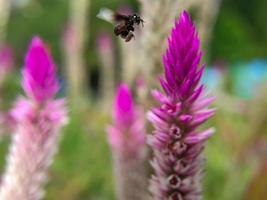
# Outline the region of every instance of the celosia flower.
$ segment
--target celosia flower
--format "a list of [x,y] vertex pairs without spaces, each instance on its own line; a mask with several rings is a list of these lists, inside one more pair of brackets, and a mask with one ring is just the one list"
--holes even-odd
[[23,88],[28,98],[20,98],[11,112],[11,114],[16,124],[15,131],[8,158],[7,167],[1,183],[0,195],[0,199],[7,200],[38,200],[42,198],[44,193],[43,186],[47,179],[46,175],[48,168],[51,164],[58,145],[59,133],[60,128],[66,123],[67,118],[66,110],[64,104],[64,100],[52,100],[59,87],[55,72],[55,65],[44,44],[39,38],[35,37],[32,41],[25,60],[25,66],[23,70],[23,80],[22,82]]
[[129,89],[127,85],[121,84],[117,91],[117,95],[115,98],[113,114],[113,118],[114,124],[108,128],[109,141],[112,147],[116,151],[118,151],[132,154],[137,155],[144,146],[145,142],[144,120],[143,118],[141,109],[136,107],[134,104],[132,96]]
[[152,146],[154,157],[151,163],[154,169],[155,173],[151,180],[151,191],[155,200],[196,200],[201,199],[201,180],[203,169],[203,151],[206,140],[213,134],[214,130],[210,129],[202,131],[196,129],[214,114],[214,110],[206,107],[215,99],[211,97],[204,96],[204,86],[199,83],[204,70],[204,66],[198,69],[202,55],[199,49],[199,39],[195,27],[187,13],[183,12],[178,22],[176,22],[175,26],[172,30],[171,36],[168,41],[168,48],[163,58],[165,69],[165,79],[161,79],[161,85],[166,95],[154,90],[152,93],[156,100],[160,103],[160,107],[152,109],[148,114],[148,118],[156,129],[148,139],[148,143]]
[[145,153],[145,146],[144,117],[142,111],[134,105],[133,99],[130,92],[129,88],[125,84],[121,84],[117,91],[117,96],[115,97],[113,117],[113,125],[108,128],[109,143],[111,144],[114,161],[114,168],[117,186],[117,194],[119,200],[143,200],[147,200],[147,180],[145,162],[146,158]]
[[100,94],[102,101],[101,103],[104,110],[110,110],[112,101],[110,100],[112,99],[114,95],[115,85],[115,63],[114,46],[111,35],[107,33],[100,33],[97,38],[97,51],[101,65],[100,88]]

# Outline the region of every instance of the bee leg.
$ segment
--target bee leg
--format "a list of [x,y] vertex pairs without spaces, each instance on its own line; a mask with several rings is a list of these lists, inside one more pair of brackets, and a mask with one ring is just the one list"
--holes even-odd
[[119,29],[116,27],[114,29],[114,33],[116,36],[120,35]]
[[130,26],[129,25],[128,30],[134,32],[135,30],[136,29],[132,26]]
[[135,37],[133,33],[131,32],[130,32],[125,39],[126,42],[129,42],[133,37],[135,40]]
[[120,37],[124,39],[128,36],[129,32],[127,31],[123,31],[124,32],[121,32],[120,36],[122,36]]

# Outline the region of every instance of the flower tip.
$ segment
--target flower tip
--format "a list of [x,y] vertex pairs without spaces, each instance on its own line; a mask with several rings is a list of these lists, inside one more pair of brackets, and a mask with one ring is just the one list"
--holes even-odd
[[[35,65],[39,64],[43,64],[40,62],[44,62],[46,59],[46,62],[49,62],[51,63],[52,59],[51,59],[48,51],[45,45],[39,36],[34,36],[31,41],[26,55],[25,58],[25,69],[27,69],[39,67],[39,71],[41,67],[43,67],[42,65],[38,66]],[[49,63],[45,63],[47,64]]]
[[180,16],[179,23],[181,24],[185,24],[186,26],[186,24],[194,27],[194,25],[190,16],[187,11],[184,10],[181,14]]
[[118,88],[117,93],[117,103],[121,108],[125,109],[129,109],[132,105],[133,102],[131,93],[129,88],[126,84],[122,83]]
[[33,46],[43,46],[43,43],[40,37],[38,36],[34,36],[31,41],[31,46],[30,44],[31,48]]
[[127,118],[132,116],[133,114],[133,106],[134,108],[133,98],[130,91],[129,87],[124,83],[121,83],[118,88],[117,90],[117,94],[115,100],[114,106],[114,110],[115,118],[118,119]]
[[181,15],[181,19],[185,21],[189,21],[188,20],[190,21],[190,17],[186,10],[183,10],[182,14]]
[[59,87],[58,82],[56,78],[56,71],[54,62],[45,44],[40,37],[36,36],[31,40],[28,51],[25,58],[25,65],[23,71],[23,81],[22,83],[24,90],[28,96],[34,99],[35,101],[40,102],[46,101],[48,99],[53,97],[57,92]]

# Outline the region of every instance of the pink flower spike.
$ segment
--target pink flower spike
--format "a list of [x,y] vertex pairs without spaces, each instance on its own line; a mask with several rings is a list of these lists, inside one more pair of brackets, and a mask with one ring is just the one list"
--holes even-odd
[[13,124],[12,131],[13,129],[12,139],[7,160],[5,171],[1,179],[0,200],[42,200],[45,193],[44,187],[48,180],[48,170],[53,161],[54,156],[57,151],[61,134],[61,128],[68,122],[67,112],[64,99],[54,100],[54,96],[58,90],[59,86],[56,79],[55,66],[49,54],[42,41],[36,36],[32,41],[25,60],[25,66],[22,73],[23,77],[22,86],[28,98],[19,98],[16,102],[14,107],[9,114]]
[[114,101],[113,112],[113,124],[107,128],[108,140],[112,151],[114,162],[114,169],[116,178],[117,190],[117,199],[122,200],[126,199],[129,200],[147,200],[147,190],[146,192],[147,181],[145,164],[146,160],[145,137],[145,123],[143,110],[135,105],[130,90],[126,84],[121,84],[118,88]]
[[183,12],[179,20],[175,24],[168,42],[168,47],[163,57],[164,71],[165,69],[164,77],[160,79],[161,86],[165,94],[155,91],[152,94],[159,104],[156,108],[153,108],[148,112],[147,117],[155,129],[148,138],[148,143],[151,147],[153,151],[153,159],[152,166],[154,169],[154,174],[151,179],[150,189],[154,200],[170,199],[187,199],[193,200],[202,198],[200,181],[202,176],[204,158],[202,154],[205,146],[205,141],[213,134],[214,130],[210,129],[200,133],[196,128],[201,125],[213,115],[216,110],[207,108],[215,98],[205,96],[205,87],[200,82],[205,67],[199,67],[202,54],[200,51],[200,42],[194,25],[187,13]]
[[22,85],[25,92],[28,96],[38,103],[42,103],[54,97],[58,90],[59,86],[56,76],[56,70],[54,62],[48,50],[45,45],[39,37],[34,37],[32,40],[25,59],[25,63],[23,71],[23,78]]
[[145,121],[141,119],[144,118],[143,112],[140,108],[136,108],[130,90],[126,84],[121,84],[117,90],[117,94],[115,98],[113,110],[113,117],[114,125],[109,127],[107,131],[109,137],[109,141],[114,150],[120,152],[126,151],[130,153],[138,154],[145,144],[144,122]]

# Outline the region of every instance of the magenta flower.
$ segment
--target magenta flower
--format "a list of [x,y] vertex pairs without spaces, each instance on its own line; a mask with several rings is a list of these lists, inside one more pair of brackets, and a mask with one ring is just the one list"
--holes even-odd
[[25,67],[23,71],[23,78],[22,85],[25,92],[28,96],[38,103],[42,103],[54,97],[57,92],[59,88],[58,81],[56,77],[56,70],[55,65],[48,50],[43,42],[37,37],[33,37],[32,41],[25,59]]
[[187,13],[183,12],[178,22],[176,22],[175,26],[172,30],[171,36],[168,41],[168,48],[163,58],[165,69],[165,79],[161,79],[161,85],[165,93],[165,95],[156,90],[152,92],[155,99],[159,102],[160,106],[151,110],[148,114],[148,118],[152,123],[155,128],[152,135],[148,137],[148,142],[151,146],[154,153],[154,157],[151,163],[155,173],[152,177],[150,189],[155,200],[197,200],[201,199],[201,179],[203,171],[203,151],[206,140],[213,134],[214,130],[210,129],[203,131],[199,131],[196,129],[214,114],[214,109],[208,109],[207,107],[214,99],[214,97],[206,97],[204,94],[204,86],[199,83],[204,70],[204,66],[198,69],[202,55],[199,51],[199,39],[195,27]]
[[109,141],[112,147],[115,151],[119,151],[127,153],[132,153],[137,156],[138,154],[145,144],[145,137],[144,120],[142,114],[142,112],[140,108],[135,107],[132,96],[128,87],[126,84],[121,84],[117,91],[117,95],[115,98],[113,114],[113,119],[114,125],[108,128]]
[[114,161],[114,170],[116,179],[117,193],[118,200],[147,200],[147,181],[146,164],[145,137],[144,118],[142,110],[138,108],[134,105],[133,99],[129,89],[126,84],[121,84],[117,91],[117,95],[115,98],[113,116],[113,126],[110,126],[108,129],[109,142],[112,148],[113,157]]
[[55,66],[53,61],[41,39],[35,37],[32,41],[25,60],[25,66],[23,70],[23,79],[22,84],[25,92],[28,98],[20,98],[11,112],[12,117],[15,121],[16,125],[13,136],[13,140],[11,145],[7,162],[7,166],[2,180],[0,192],[0,199],[7,200],[41,200],[44,194],[43,187],[47,180],[47,171],[53,160],[54,155],[57,150],[60,130],[67,120],[67,112],[65,108],[64,100],[52,100],[59,87],[55,72]]

